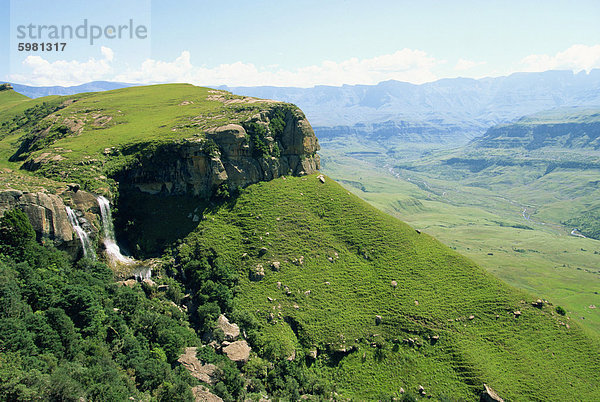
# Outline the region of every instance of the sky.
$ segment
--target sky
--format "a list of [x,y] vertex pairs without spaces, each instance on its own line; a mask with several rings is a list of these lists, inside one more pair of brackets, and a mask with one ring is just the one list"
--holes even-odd
[[[317,85],[372,84],[391,79],[419,84],[443,78],[500,76],[522,71],[571,70],[577,72],[600,68],[600,1],[466,0],[451,1],[357,0],[229,0],[225,1],[107,0],[93,2],[80,0],[0,0],[3,12],[0,16],[0,80],[39,86],[57,85],[68,86],[98,80],[139,83],[186,82],[198,85],[256,86],[261,85],[311,87]],[[38,51],[18,48],[38,43]],[[41,50],[39,43],[52,44],[52,49]],[[66,43],[64,49],[56,50],[56,43]]]

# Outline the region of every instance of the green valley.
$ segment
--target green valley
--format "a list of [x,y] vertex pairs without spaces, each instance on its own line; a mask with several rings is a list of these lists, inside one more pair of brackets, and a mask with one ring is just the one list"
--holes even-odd
[[[384,150],[379,143],[361,143],[360,148],[380,152],[374,155],[358,157],[352,153],[356,146],[344,147],[341,142],[324,142],[323,169],[353,192],[381,209],[438,238],[446,244],[466,255],[508,283],[565,305],[583,325],[597,333],[600,329],[600,315],[595,307],[600,303],[600,273],[597,266],[600,261],[600,243],[593,239],[596,229],[600,154],[593,142],[597,131],[598,110],[569,108],[542,113],[520,119],[515,124],[496,127],[467,146],[454,149],[420,149],[408,143]],[[549,128],[554,133],[543,147],[535,145],[534,136],[540,137]]]

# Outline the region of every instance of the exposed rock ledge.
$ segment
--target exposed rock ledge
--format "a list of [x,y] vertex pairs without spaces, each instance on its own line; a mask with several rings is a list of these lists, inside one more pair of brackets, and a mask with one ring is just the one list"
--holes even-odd
[[68,200],[69,204],[78,211],[80,223],[87,231],[93,233],[97,232],[96,223],[97,204],[94,196],[84,191],[66,191],[60,196],[41,192],[31,193],[14,190],[2,190],[0,194],[0,217],[9,209],[19,208],[26,213],[39,239],[45,238],[52,240],[60,247],[78,249],[79,242],[68,219],[64,199]]
[[[185,194],[209,198],[219,186],[224,183],[230,188],[243,187],[261,181],[267,181],[288,174],[300,175],[312,173],[320,169],[320,159],[316,152],[320,149],[317,139],[312,128],[302,112],[293,106],[282,108],[285,117],[283,131],[273,134],[269,124],[277,106],[257,114],[243,124],[230,124],[207,131],[205,139],[192,139],[175,143],[167,143],[146,153],[140,163],[123,171],[115,177],[120,184],[120,190],[136,189],[149,194],[180,195]],[[265,132],[263,141],[270,154],[258,155],[259,151],[256,143],[251,139],[257,126],[263,127]],[[217,148],[207,152],[207,143],[215,144]]]

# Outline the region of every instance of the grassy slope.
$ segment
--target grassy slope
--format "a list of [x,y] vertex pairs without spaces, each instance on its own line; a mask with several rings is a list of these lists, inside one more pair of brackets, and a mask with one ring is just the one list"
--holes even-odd
[[[238,112],[235,107],[226,107],[223,102],[211,99],[211,95],[223,95],[225,99],[242,99],[223,91],[216,91],[187,84],[167,84],[141,87],[127,88],[109,91],[60,97],[46,97],[28,101],[6,109],[0,109],[0,119],[4,120],[30,107],[48,100],[59,100],[64,101],[72,99],[78,100],[55,114],[63,118],[78,119],[86,122],[80,135],[72,135],[58,141],[55,146],[71,150],[69,157],[75,159],[82,156],[102,152],[106,146],[116,146],[144,141],[177,139],[195,136],[201,130],[231,122],[231,116]],[[112,118],[104,126],[94,125],[94,115]],[[253,109],[247,104],[246,109]]]
[[[241,272],[241,291],[237,297],[238,307],[256,315],[264,327],[262,343],[269,350],[269,339],[275,339],[282,357],[288,356],[295,347],[298,353],[316,346],[321,350],[357,347],[337,364],[322,357],[311,367],[339,385],[345,396],[362,399],[397,393],[401,387],[414,391],[420,383],[434,396],[473,399],[483,382],[489,383],[506,399],[529,400],[569,400],[576,394],[581,399],[592,400],[600,391],[596,380],[600,366],[599,344],[568,319],[556,316],[550,306],[541,311],[529,305],[532,297],[503,284],[468,260],[427,235],[417,233],[407,225],[371,207],[328,178],[324,185],[314,177],[279,179],[249,187],[235,203],[211,212],[186,242],[213,249]],[[250,282],[247,273],[260,263],[265,266],[266,276],[262,282]],[[419,338],[424,344],[419,350],[400,343],[392,347],[393,339]],[[386,340],[382,353],[376,353],[369,343]],[[280,261],[283,265],[278,273],[269,269],[269,261]],[[440,335],[440,341],[434,345],[427,343],[427,336]],[[291,296],[278,288],[277,281],[290,288]],[[304,265],[294,265],[292,260],[304,256]],[[511,312],[518,309],[524,314],[516,320]],[[375,314],[384,317],[381,325],[375,325]],[[274,313],[274,322],[267,323],[268,313]],[[395,290],[389,285],[393,279],[399,283]],[[264,256],[259,256],[261,246],[268,250]],[[251,256],[247,259],[241,258],[244,251]],[[559,322],[571,324],[569,330]]]
[[[600,311],[589,306],[600,306],[600,241],[569,236],[570,230],[557,224],[563,218],[595,197],[598,192],[586,184],[592,179],[599,180],[598,173],[593,171],[567,171],[558,169],[532,183],[517,184],[532,174],[519,169],[505,169],[504,174],[490,175],[487,184],[497,182],[487,188],[472,185],[476,180],[466,184],[459,178],[448,177],[452,171],[447,169],[447,176],[443,178],[412,171],[400,171],[398,177],[374,166],[379,161],[358,160],[344,156],[339,150],[331,149],[324,143],[322,153],[323,170],[346,186],[349,190],[378,208],[430,234],[512,285],[526,290],[540,297],[549,299],[567,308],[582,325],[600,335]],[[522,213],[525,206],[532,215],[533,222],[523,218]],[[526,226],[535,230],[524,230],[519,226]]]
[[29,98],[12,90],[7,90],[3,91],[0,91],[0,110],[4,109],[22,101],[29,100]]

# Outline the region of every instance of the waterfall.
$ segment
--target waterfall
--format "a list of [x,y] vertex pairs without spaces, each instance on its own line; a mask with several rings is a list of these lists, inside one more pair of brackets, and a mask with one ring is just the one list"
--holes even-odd
[[134,264],[135,260],[122,254],[120,249],[116,241],[110,206],[109,200],[102,196],[99,196],[97,200],[100,208],[103,228],[105,236],[104,243],[108,257],[113,262],[126,265]]
[[68,217],[69,221],[80,240],[84,254],[84,256],[92,259],[96,259],[96,255],[93,247],[90,241],[89,236],[81,226],[75,213],[70,207],[66,206],[66,210]]
[[135,279],[139,281],[142,281],[146,279],[151,279],[152,269],[149,267],[142,266],[135,271],[134,274]]

